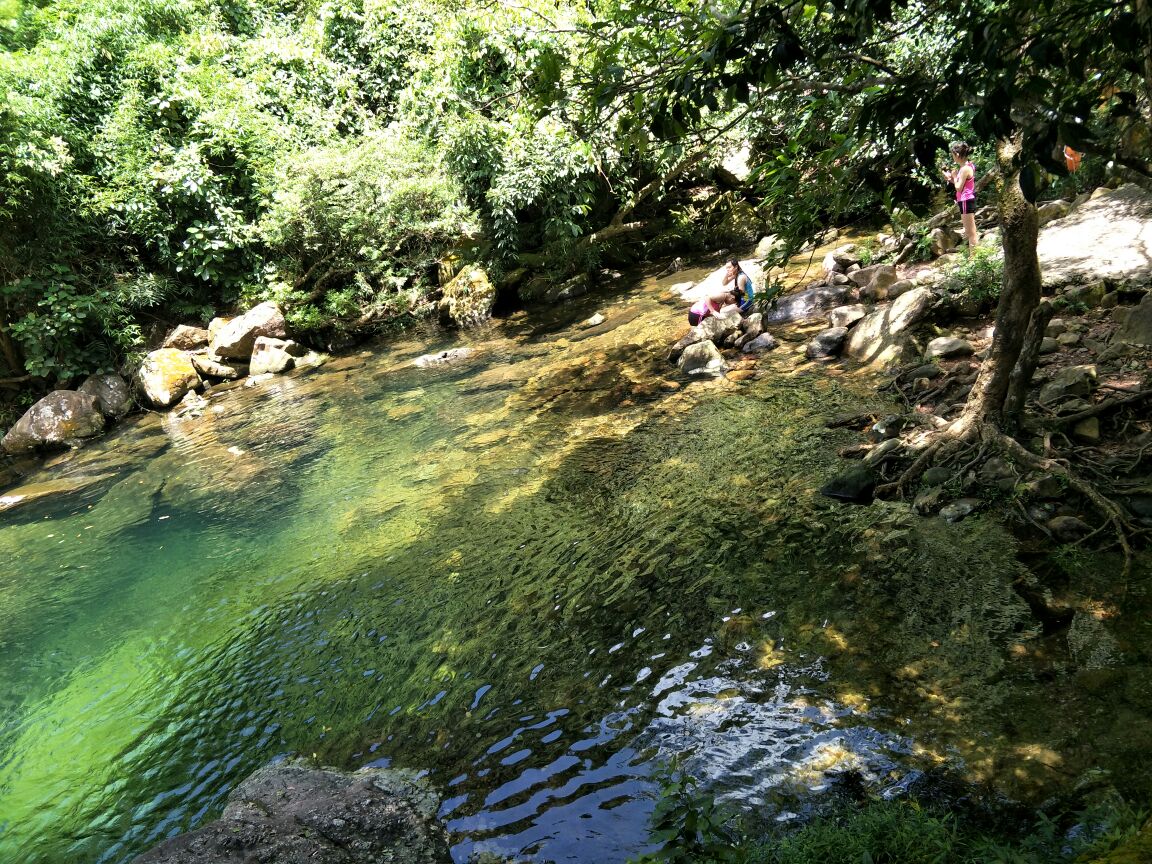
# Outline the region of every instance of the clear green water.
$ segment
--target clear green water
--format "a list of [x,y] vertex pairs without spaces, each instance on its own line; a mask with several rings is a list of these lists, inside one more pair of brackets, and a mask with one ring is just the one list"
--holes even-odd
[[[310,373],[216,395],[203,419],[146,418],[52,471],[110,475],[80,495],[0,516],[0,860],[7,862],[119,862],[215,816],[234,783],[271,758],[298,753],[335,766],[393,764],[424,769],[442,791],[459,861],[479,847],[551,860],[620,861],[642,849],[657,767],[677,755],[717,793],[755,807],[782,789],[820,789],[837,769],[855,767],[879,787],[899,782],[908,741],[875,730],[866,712],[877,695],[834,675],[823,658],[838,642],[835,605],[877,513],[820,504],[813,491],[837,466],[834,452],[849,434],[822,429],[821,418],[861,405],[861,385],[768,360],[756,382],[718,385],[680,379],[662,358],[683,314],[648,285],[560,310],[553,319],[513,320],[465,337],[474,353],[454,365],[416,369],[412,358],[450,346],[442,335],[413,336]],[[608,323],[587,332],[575,324],[599,309]],[[1005,589],[1014,573],[989,567],[983,577]]]

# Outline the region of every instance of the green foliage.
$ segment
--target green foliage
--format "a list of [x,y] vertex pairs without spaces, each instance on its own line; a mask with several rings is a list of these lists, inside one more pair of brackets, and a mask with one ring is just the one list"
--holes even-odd
[[955,293],[964,293],[981,302],[994,301],[999,298],[1003,281],[1004,262],[999,250],[985,246],[979,246],[965,254],[957,255],[958,260],[947,273],[942,284],[946,289]]
[[55,265],[42,274],[21,278],[0,288],[0,295],[6,303],[21,310],[5,328],[24,353],[26,371],[33,375],[65,381],[86,373],[114,371],[120,356],[140,344],[140,331],[130,315],[130,297],[108,285],[86,286],[80,275],[61,265]]
[[[435,137],[421,145],[403,134],[387,141],[378,130],[399,112],[401,97],[434,37],[437,5],[347,0],[335,3],[261,4],[246,0],[211,5],[197,0],[63,0],[23,7],[0,59],[0,207],[0,280],[4,280],[9,333],[27,353],[28,370],[55,377],[105,367],[139,342],[133,313],[161,302],[172,316],[204,318],[239,298],[272,294],[301,281],[315,258],[330,257],[344,272],[306,305],[317,315],[361,320],[415,302],[398,290],[448,236],[465,229],[460,194],[439,167]],[[56,289],[53,267],[87,274]],[[299,196],[322,187],[327,197],[292,209]],[[136,277],[87,276],[128,272]]]
[[865,267],[878,262],[882,256],[882,253],[874,239],[868,239],[857,244],[856,255],[861,266]]
[[1052,306],[1055,311],[1068,315],[1083,315],[1088,309],[1087,305],[1081,298],[1071,298],[1065,295],[1058,295],[1050,301]]
[[1077,813],[1054,817],[1039,812],[1032,824],[1010,837],[1003,832],[1015,833],[1007,826],[994,834],[980,817],[954,815],[913,800],[871,800],[861,804],[837,804],[832,810],[795,829],[777,828],[761,840],[737,839],[723,821],[717,820],[714,803],[706,796],[698,796],[682,778],[667,787],[654,821],[658,828],[652,839],[669,843],[663,851],[640,861],[710,862],[731,860],[743,864],[1062,864],[1069,864],[1108,852],[1136,835],[1148,815],[1120,800],[1105,800]]
[[587,229],[587,218],[600,192],[588,147],[559,124],[547,119],[528,125],[494,121],[474,114],[457,122],[445,135],[448,163],[464,185],[466,197],[482,214],[485,231],[500,256],[511,257],[520,249],[543,245],[556,255],[564,255]]
[[947,815],[934,815],[913,804],[902,802],[876,804],[842,816],[816,820],[795,833],[764,845],[748,860],[762,864],[932,864],[958,860],[959,837],[955,821]]
[[921,223],[914,226],[911,232],[916,236],[915,249],[912,255],[912,260],[917,261],[929,261],[933,259],[932,242],[931,232],[926,225]]
[[[289,306],[289,321],[302,331],[316,331],[369,315],[384,317],[412,308],[417,297],[404,292],[420,265],[441,255],[451,244],[472,231],[472,218],[454,181],[446,175],[432,146],[395,125],[335,144],[304,151],[277,176],[277,188],[257,228],[262,243],[276,253],[273,263],[264,271],[263,287],[247,291],[247,300],[276,299]],[[304,274],[296,285],[293,274]]]
[[738,860],[737,835],[730,826],[733,815],[719,807],[712,796],[699,792],[693,779],[681,771],[674,771],[662,785],[658,802],[652,817],[652,841],[663,844],[661,851],[636,859],[641,864],[652,862],[668,862],[672,864],[689,864],[693,862],[722,862]]
[[1102,854],[1134,834],[1142,824],[1143,814],[1122,803],[1110,802],[1058,821],[1041,813],[1032,827],[1019,837],[1011,840],[986,834],[979,825],[962,824],[950,814],[930,811],[912,801],[873,802],[860,809],[816,820],[792,834],[763,844],[743,859],[756,864],[859,864],[863,862],[898,864],[1055,864],[1080,860],[1087,854]]
[[967,860],[981,864],[1058,864],[1062,862],[1084,861],[1108,852],[1135,835],[1147,819],[1147,813],[1122,801],[1106,800],[1068,818],[1059,819],[1040,813],[1031,828],[1021,837],[1010,840],[994,837],[977,837],[971,840]]
[[1078,577],[1088,571],[1093,560],[1092,553],[1084,547],[1070,544],[1063,544],[1058,546],[1049,553],[1048,559],[1057,571],[1068,577]]

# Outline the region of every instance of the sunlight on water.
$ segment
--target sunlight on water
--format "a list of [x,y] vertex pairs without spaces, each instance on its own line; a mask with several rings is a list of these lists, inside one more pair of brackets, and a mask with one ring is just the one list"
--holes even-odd
[[[0,577],[0,859],[9,862],[124,862],[163,838],[213,818],[236,781],[275,756],[297,753],[334,765],[396,764],[424,769],[441,790],[459,861],[481,848],[550,860],[619,861],[645,848],[645,826],[663,763],[680,756],[721,793],[756,804],[779,790],[822,787],[828,774],[849,765],[881,785],[906,743],[871,732],[860,713],[837,702],[818,654],[784,647],[766,664],[756,647],[781,640],[781,608],[840,553],[824,539],[849,525],[841,511],[813,508],[812,489],[833,464],[834,436],[812,418],[856,403],[857,393],[783,372],[743,386],[685,381],[662,359],[682,311],[653,303],[651,285],[618,296],[586,301],[536,325],[517,318],[466,338],[473,354],[453,364],[415,368],[413,358],[448,347],[443,336],[412,337],[374,353],[338,359],[321,371],[216,394],[203,418],[150,417],[55,469],[101,476],[82,496],[5,514],[0,544],[7,565]],[[599,308],[609,321],[589,333],[574,324]]]

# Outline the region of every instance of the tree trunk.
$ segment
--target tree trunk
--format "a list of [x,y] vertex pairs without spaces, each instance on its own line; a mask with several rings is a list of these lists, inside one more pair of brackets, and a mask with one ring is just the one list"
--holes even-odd
[[[1133,0],[1138,32],[1140,36],[1139,44],[1143,44],[1143,65],[1146,102],[1146,112],[1152,111],[1152,2],[1148,0]],[[1147,113],[1145,119],[1152,119]]]
[[1042,341],[1048,324],[1054,313],[1053,307],[1048,302],[1041,302],[1033,311],[1027,328],[1021,353],[1010,377],[1009,390],[1004,404],[1003,414],[1006,421],[1015,425],[1024,409],[1028,389],[1038,363]]
[[1028,324],[1041,298],[1041,278],[1037,252],[1038,222],[1035,206],[1027,200],[1020,186],[1020,176],[1025,157],[1022,132],[997,141],[997,158],[1000,175],[998,201],[1004,259],[1004,275],[990,353],[983,363],[964,410],[954,425],[954,431],[964,435],[985,422],[1001,428],[1011,377],[1021,353]]

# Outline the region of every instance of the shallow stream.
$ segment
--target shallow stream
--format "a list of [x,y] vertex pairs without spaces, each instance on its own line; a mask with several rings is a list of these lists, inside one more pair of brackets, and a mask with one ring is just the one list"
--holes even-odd
[[[646,849],[646,822],[668,765],[681,764],[715,794],[746,808],[779,811],[854,769],[877,791],[895,793],[925,764],[1004,759],[1000,733],[973,733],[1008,698],[999,687],[1004,659],[1034,624],[1011,586],[1019,576],[1012,544],[992,526],[914,528],[897,504],[851,510],[817,498],[814,490],[840,467],[834,452],[857,433],[823,428],[826,417],[879,405],[870,381],[795,362],[800,342],[787,342],[742,383],[688,381],[663,359],[684,314],[668,290],[690,272],[591,297],[552,312],[520,315],[460,338],[420,331],[314,371],[214,393],[203,417],[143,416],[44,472],[86,487],[66,498],[12,510],[0,521],[0,860],[7,862],[125,862],[163,838],[212,819],[237,781],[271,759],[297,754],[336,766],[393,765],[423,770],[441,791],[459,862],[478,848],[550,861],[619,862]],[[468,355],[420,366],[415,358],[461,347]],[[894,567],[907,574],[900,585],[871,581]],[[580,326],[595,311],[605,323]]]

